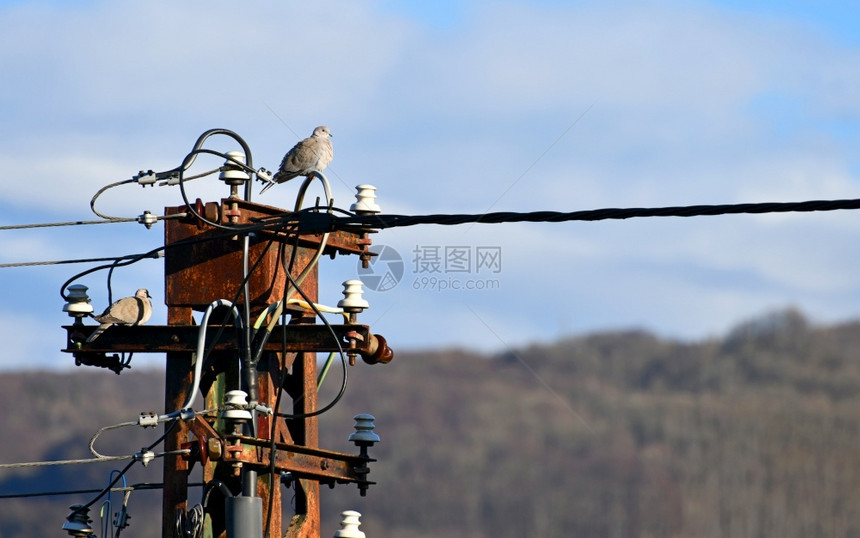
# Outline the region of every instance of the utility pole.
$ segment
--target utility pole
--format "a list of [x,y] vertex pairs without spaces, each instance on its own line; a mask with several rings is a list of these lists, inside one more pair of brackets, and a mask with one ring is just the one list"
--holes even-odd
[[[367,448],[377,441],[371,415],[356,415],[356,433],[349,437],[360,449],[358,456],[319,448],[316,353],[346,351],[352,365],[357,355],[370,364],[389,362],[393,356],[384,339],[356,321],[356,312],[366,305],[354,292],[355,283],[344,283],[344,324],[320,325],[313,307],[319,296],[316,262],[321,255],[354,254],[369,259],[368,229],[302,234],[290,228],[269,227],[247,232],[249,226],[290,212],[239,198],[235,180],[229,197],[218,201],[165,208],[165,281],[166,326],[113,326],[90,344],[85,341],[94,328],[78,322],[67,328],[67,349],[79,364],[113,367],[118,353],[165,353],[165,410],[178,416],[168,424],[163,450],[186,452],[164,457],[162,537],[177,536],[177,523],[189,513],[189,476],[199,464],[203,473],[205,522],[203,537],[241,536],[316,537],[320,535],[320,484],[356,484],[363,496],[370,485]],[[281,483],[295,488],[295,512],[290,521],[281,521]],[[221,411],[205,415],[184,408],[195,396],[195,387],[199,387],[204,409]],[[287,292],[297,274],[305,277],[296,288],[304,302],[287,303]],[[211,321],[197,325],[193,313],[205,311]],[[207,344],[205,357],[198,354],[201,335]],[[234,326],[231,310],[244,321]],[[274,328],[262,339],[267,322]],[[282,311],[282,324],[273,320]]]

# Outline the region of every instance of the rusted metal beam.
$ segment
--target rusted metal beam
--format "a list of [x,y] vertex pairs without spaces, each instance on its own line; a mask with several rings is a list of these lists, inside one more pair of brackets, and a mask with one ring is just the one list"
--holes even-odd
[[[275,470],[292,472],[296,478],[308,478],[324,482],[360,482],[365,481],[361,471],[369,460],[360,456],[293,444],[275,443]],[[239,462],[260,467],[268,467],[271,463],[271,448],[268,440],[244,436],[229,435],[225,437],[224,454],[223,458],[225,462]]]
[[[171,325],[115,326],[107,330],[93,342],[85,343],[86,338],[95,330],[96,326],[71,325],[63,327],[67,332],[66,352],[130,353],[195,352],[200,327]],[[293,324],[284,326],[279,325],[275,327],[264,349],[273,352],[330,352],[339,350],[338,341],[345,352],[350,350],[350,340],[355,341],[352,350],[369,352],[371,341],[369,327],[365,325],[331,325],[331,332],[327,326]],[[233,325],[225,327],[209,326],[206,330],[207,348],[214,346],[213,351],[238,351],[238,331]],[[217,342],[214,338],[221,332]],[[332,330],[337,337],[337,341],[332,335]]]

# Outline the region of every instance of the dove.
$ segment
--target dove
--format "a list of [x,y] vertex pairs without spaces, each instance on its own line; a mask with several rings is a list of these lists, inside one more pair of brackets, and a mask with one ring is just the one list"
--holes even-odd
[[86,342],[89,343],[93,341],[105,331],[114,324],[129,325],[138,325],[143,324],[150,319],[152,312],[151,297],[148,290],[142,288],[137,290],[133,297],[126,297],[118,300],[109,306],[101,315],[92,317],[101,323],[98,328],[87,338]]
[[326,168],[333,158],[333,147],[330,138],[331,134],[329,128],[325,126],[317,126],[311,136],[297,143],[284,157],[278,170],[273,177],[272,182],[268,184],[261,190],[261,194],[277,183],[282,183],[299,176],[309,176],[313,171],[320,172]]

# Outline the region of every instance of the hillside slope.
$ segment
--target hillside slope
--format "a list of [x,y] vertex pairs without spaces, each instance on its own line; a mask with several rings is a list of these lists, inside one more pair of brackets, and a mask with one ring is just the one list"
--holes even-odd
[[[356,509],[364,513],[362,529],[372,538],[450,536],[491,537],[588,537],[860,536],[860,390],[860,323],[813,328],[796,312],[782,312],[741,325],[724,338],[694,343],[665,340],[637,331],[598,334],[506,352],[491,358],[454,350],[401,354],[390,365],[370,367],[361,363],[350,370],[348,391],[341,403],[321,419],[323,447],[354,452],[347,440],[355,413],[373,413],[382,442],[373,448],[372,487],[364,499],[349,485],[323,491],[324,537],[334,534],[340,510]],[[110,373],[90,370],[65,375],[24,373],[0,375],[0,401],[5,408],[3,462],[86,456],[87,439],[101,426],[133,418],[142,410],[161,409],[161,372]],[[0,500],[0,538],[57,535],[72,502],[87,501],[88,495],[41,500]],[[0,470],[0,493],[35,490],[100,487],[107,482],[110,466],[46,467],[28,474]],[[158,492],[132,494],[132,525],[122,536],[158,537]],[[150,431],[104,437],[103,453],[131,453],[157,435]],[[129,477],[129,481],[161,481],[160,462]],[[325,402],[335,394],[338,378],[334,368],[319,401]]]

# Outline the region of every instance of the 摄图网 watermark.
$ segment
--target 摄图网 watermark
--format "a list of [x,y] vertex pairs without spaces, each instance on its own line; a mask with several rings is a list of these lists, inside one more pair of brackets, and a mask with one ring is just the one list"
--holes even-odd
[[438,292],[451,290],[455,291],[460,290],[485,290],[500,289],[500,279],[463,279],[451,277],[422,276],[414,279],[412,283],[412,288],[416,290],[438,291]]
[[[501,289],[501,279],[490,277],[500,274],[502,269],[502,251],[501,246],[437,245],[416,245],[411,252],[409,268],[412,274],[410,283],[413,290],[422,291],[476,291]],[[388,245],[376,245],[370,249],[377,255],[372,257],[368,268],[364,268],[359,265],[358,275],[366,287],[374,291],[387,291],[396,287],[406,276],[406,262],[396,249]]]

